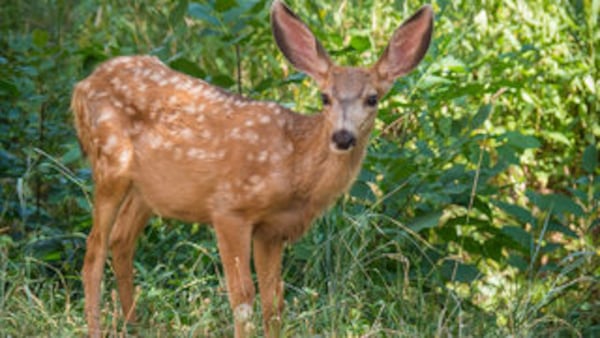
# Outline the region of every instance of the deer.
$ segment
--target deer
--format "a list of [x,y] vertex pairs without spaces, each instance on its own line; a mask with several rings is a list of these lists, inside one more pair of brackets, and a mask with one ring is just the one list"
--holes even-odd
[[370,67],[349,67],[336,65],[305,23],[281,0],[273,0],[270,17],[275,42],[287,60],[297,69],[313,79],[321,92],[322,112],[302,115],[273,102],[256,101],[211,85],[205,81],[172,70],[154,56],[120,56],[104,62],[74,87],[71,104],[77,136],[84,154],[89,160],[95,185],[91,229],[87,238],[82,273],[84,292],[84,308],[89,337],[102,336],[100,312],[101,286],[105,264],[110,251],[122,312],[126,323],[136,323],[133,277],[133,260],[136,241],[152,215],[189,222],[210,224],[214,230],[232,314],[235,337],[247,337],[253,333],[253,304],[256,292],[251,271],[253,262],[258,282],[265,336],[274,337],[280,334],[284,301],[284,284],[281,276],[283,251],[286,245],[298,239],[320,215],[348,190],[360,170],[377,113],[378,103],[390,89],[396,79],[412,71],[424,57],[431,41],[434,17],[432,8],[426,4],[396,29],[378,61]]

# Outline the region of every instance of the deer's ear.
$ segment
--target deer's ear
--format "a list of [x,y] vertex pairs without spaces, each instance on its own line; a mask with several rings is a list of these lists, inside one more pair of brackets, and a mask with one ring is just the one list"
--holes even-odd
[[407,74],[417,66],[424,56],[430,44],[433,28],[433,20],[434,16],[432,8],[428,5],[424,6],[411,17],[402,24],[394,33],[388,45],[380,58],[374,67],[381,80],[390,86],[397,77]]
[[325,50],[306,25],[281,1],[274,0],[271,11],[271,18],[272,30],[277,44],[279,48],[288,60],[299,70],[306,73],[318,82],[322,82],[332,64]]

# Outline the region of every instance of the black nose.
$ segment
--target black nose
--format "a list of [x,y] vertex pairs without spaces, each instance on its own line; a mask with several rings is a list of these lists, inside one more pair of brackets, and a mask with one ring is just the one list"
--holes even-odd
[[347,150],[356,145],[356,137],[350,132],[344,129],[337,131],[332,135],[332,141],[339,150]]

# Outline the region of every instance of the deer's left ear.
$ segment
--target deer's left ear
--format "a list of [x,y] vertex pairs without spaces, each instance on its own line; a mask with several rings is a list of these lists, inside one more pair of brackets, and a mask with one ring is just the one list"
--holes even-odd
[[424,56],[430,44],[433,28],[433,20],[434,16],[432,8],[428,5],[424,6],[411,17],[402,24],[394,33],[388,45],[380,58],[373,67],[381,80],[389,86],[390,86],[396,78],[406,74],[415,68]]

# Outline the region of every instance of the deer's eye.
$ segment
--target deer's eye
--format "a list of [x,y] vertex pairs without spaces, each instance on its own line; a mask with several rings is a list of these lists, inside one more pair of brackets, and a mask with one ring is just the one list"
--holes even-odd
[[328,95],[324,93],[322,93],[321,96],[321,98],[323,105],[330,105],[331,101],[329,95]]
[[377,95],[371,95],[367,97],[365,101],[366,105],[367,105],[371,107],[375,107],[376,106],[378,102],[378,98]]

